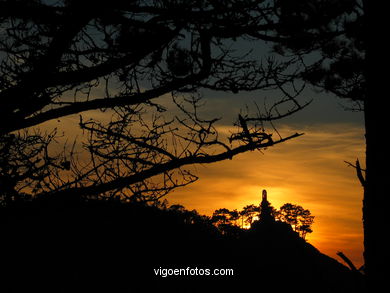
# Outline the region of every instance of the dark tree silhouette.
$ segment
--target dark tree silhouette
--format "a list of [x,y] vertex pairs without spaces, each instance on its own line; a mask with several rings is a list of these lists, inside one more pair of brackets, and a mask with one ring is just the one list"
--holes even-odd
[[[222,5],[215,1],[67,1],[4,1],[0,1],[0,118],[0,135],[6,136],[21,130],[42,125],[48,121],[92,110],[102,110],[115,115],[110,122],[80,120],[80,127],[89,133],[89,140],[83,147],[90,157],[88,162],[83,161],[85,155],[63,157],[57,164],[58,181],[46,175],[47,184],[36,184],[29,194],[36,196],[56,195],[67,197],[71,194],[90,197],[105,196],[125,198],[132,200],[156,200],[174,188],[193,182],[197,178],[184,168],[188,165],[210,163],[231,158],[240,153],[271,146],[300,135],[296,134],[285,137],[272,137],[265,129],[264,122],[282,118],[302,109],[307,103],[299,104],[296,98],[303,88],[291,78],[295,73],[293,65],[300,60],[296,56],[279,61],[266,57],[261,60],[242,49],[236,51],[233,45],[237,40],[268,41],[277,37],[278,24],[270,21],[274,14],[273,3],[246,1],[229,1]],[[281,99],[257,116],[239,115],[236,125],[238,131],[225,139],[218,135],[217,116],[206,119],[199,114],[201,89],[234,92],[273,89],[281,89]],[[172,94],[172,106],[166,107],[157,99]],[[23,178],[17,176],[9,180],[21,180],[20,185],[24,184]],[[10,167],[3,161],[2,170]]]
[[[292,44],[285,43],[276,47],[279,53],[301,54],[316,51],[319,57],[313,64],[305,64],[307,71],[302,74],[303,78],[320,88],[333,93],[341,98],[348,98],[356,103],[352,110],[364,111],[366,148],[365,169],[361,168],[359,161],[355,165],[357,176],[364,189],[363,208],[364,248],[365,271],[370,290],[378,290],[387,284],[388,266],[390,255],[387,245],[382,239],[382,234],[387,230],[386,209],[389,204],[388,188],[387,184],[388,172],[389,159],[387,145],[383,142],[384,133],[387,133],[388,108],[384,103],[388,94],[386,75],[382,74],[381,68],[387,68],[386,57],[388,50],[382,38],[373,33],[386,27],[385,21],[387,18],[381,5],[374,5],[368,1],[300,1],[300,5],[295,5],[297,1],[279,1],[287,3],[285,17],[289,20],[294,21],[299,27],[289,26],[285,34],[304,38],[306,42],[297,41]],[[313,35],[313,28],[308,25],[307,19],[315,20],[312,24],[317,28],[318,35]],[[324,18],[333,18],[333,26],[324,26]]]
[[184,206],[179,204],[174,204],[176,205],[172,205],[169,207],[169,211],[170,210],[182,213],[186,211]]
[[243,232],[243,231],[239,226],[238,221],[240,217],[239,211],[235,210],[230,210],[225,208],[221,208],[216,210],[215,210],[211,218],[211,223],[212,223],[220,230],[223,235],[236,238],[240,236]]
[[314,217],[309,210],[303,208],[302,206],[289,203],[287,203],[281,206],[277,214],[277,219],[283,222],[285,222],[292,226],[295,232],[298,232],[301,237],[305,239],[307,233],[312,233],[311,227],[314,221]]
[[218,226],[222,224],[232,224],[231,219],[231,212],[229,209],[223,208],[222,208],[215,210],[213,213],[211,220],[214,224]]
[[[134,276],[111,268],[119,268],[117,260],[123,260],[126,265],[134,261],[134,253],[145,247],[147,260],[168,261],[170,255],[181,258],[180,252],[194,252],[187,261],[193,263],[199,259],[209,261],[215,250],[223,260],[232,251],[244,251],[248,260],[254,250],[237,249],[231,245],[220,251],[220,246],[206,254],[197,249],[215,237],[211,225],[194,233],[187,225],[200,219],[195,211],[174,216],[163,222],[163,215],[154,209],[150,212],[133,201],[152,201],[154,206],[169,213],[167,202],[158,200],[173,188],[191,183],[197,178],[184,168],[191,165],[209,163],[232,158],[239,153],[269,147],[300,135],[296,134],[283,138],[265,130],[265,123],[293,114],[305,107],[296,98],[303,88],[293,80],[297,73],[294,65],[301,60],[301,53],[279,60],[268,58],[257,60],[242,48],[233,50],[237,40],[274,41],[286,46],[298,43],[306,44],[306,35],[299,36],[290,32],[303,32],[302,25],[308,24],[314,37],[323,37],[322,30],[316,30],[318,20],[331,27],[342,5],[336,3],[337,13],[325,14],[322,6],[317,6],[320,13],[311,19],[299,22],[299,14],[289,12],[296,7],[305,9],[305,15],[311,13],[312,5],[305,6],[296,1],[187,1],[182,0],[126,1],[119,0],[103,1],[86,0],[40,1],[2,0],[0,5],[0,150],[3,157],[0,162],[0,192],[5,204],[31,195],[46,200],[25,202],[16,208],[6,209],[0,215],[13,224],[6,226],[9,252],[18,250],[20,257],[28,255],[22,262],[30,264],[28,274],[54,284],[51,289],[65,284],[72,268],[88,253],[87,270],[77,268],[80,274],[100,276],[105,273],[107,292],[117,285],[118,275]],[[202,89],[235,93],[265,89],[279,89],[282,98],[257,116],[238,115],[236,132],[227,138],[218,133],[217,116],[204,118],[200,111]],[[83,146],[90,159],[86,161],[73,150],[53,156],[50,148],[57,138],[51,134],[35,133],[29,128],[74,114],[82,114],[91,110],[101,110],[114,115],[110,122],[80,119],[80,126],[89,136]],[[61,201],[53,201],[57,208],[46,210],[31,220],[24,207],[40,210],[54,195],[67,201],[70,212]],[[79,202],[74,207],[69,200],[76,196],[99,197],[103,195],[131,201],[128,205],[118,200]],[[49,263],[42,272],[35,267],[47,250],[45,260],[61,251],[62,262]],[[12,281],[20,282],[19,261],[5,262]],[[32,243],[34,254],[24,246],[36,230],[42,241]],[[100,282],[92,283],[87,279],[75,282],[84,284],[86,290],[100,287]],[[157,99],[171,95],[171,105],[167,107]],[[266,237],[274,244],[288,245],[279,238]],[[275,256],[279,255],[275,245],[269,245]],[[265,248],[261,253],[273,264]],[[225,229],[232,235],[237,235],[237,229]],[[306,258],[310,260],[313,250],[307,249]],[[237,212],[229,212],[227,217],[237,218]],[[242,247],[259,244],[249,240]],[[141,229],[144,220],[150,229]],[[141,275],[137,266],[132,273]],[[232,261],[243,259],[239,254]],[[164,256],[164,248],[171,252]],[[295,256],[290,264],[297,264]],[[126,281],[126,288],[133,285]],[[211,232],[202,235],[202,230]]]
[[[275,209],[268,200],[266,190],[263,190],[262,195],[262,200],[259,206],[253,204],[245,206],[241,211],[234,210],[232,211],[226,208],[222,208],[215,210],[211,218],[211,222],[222,231],[228,230],[235,226],[244,229],[244,222],[248,225],[252,225],[254,217],[258,216],[257,224],[260,223],[266,225],[272,224],[276,221],[287,223],[294,231],[298,233],[301,238],[305,239],[307,234],[313,232],[311,228],[314,221],[314,217],[308,209],[304,209],[302,206],[289,203],[284,204],[279,210]],[[173,210],[180,211],[185,208],[179,205],[177,206],[172,206]]]
[[52,155],[49,149],[49,145],[54,141],[56,135],[55,132],[50,133],[30,132],[24,131],[19,133],[0,136],[0,205],[5,205],[25,199],[28,199],[30,194],[45,187],[50,188],[58,185],[64,182],[59,173],[60,171],[69,169],[69,163],[64,154]]
[[251,225],[255,216],[257,216],[260,210],[259,206],[257,206],[253,204],[252,204],[244,207],[243,208],[239,213],[239,214],[241,218],[241,228],[245,227],[244,226],[244,222],[247,225]]

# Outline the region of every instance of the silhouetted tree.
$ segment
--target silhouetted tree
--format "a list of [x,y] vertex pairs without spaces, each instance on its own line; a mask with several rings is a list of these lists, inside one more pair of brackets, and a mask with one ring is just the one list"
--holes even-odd
[[222,234],[226,236],[237,237],[242,233],[242,231],[237,222],[239,220],[240,216],[239,212],[236,210],[230,210],[225,208],[221,208],[216,210],[215,210],[211,218],[211,222],[220,230]]
[[254,217],[257,216],[260,210],[259,206],[257,206],[253,204],[243,207],[243,208],[239,213],[239,214],[241,218],[241,228],[245,227],[244,226],[244,223],[248,225],[250,225],[253,221]]
[[172,210],[178,212],[183,212],[185,211],[185,207],[184,206],[179,204],[177,204],[169,206],[169,210]]
[[237,225],[237,221],[239,220],[240,216],[239,212],[235,209],[232,211],[230,211],[230,221],[231,221],[233,225]]
[[289,224],[293,227],[294,231],[299,233],[299,234],[304,240],[307,233],[312,233],[311,227],[314,221],[314,217],[309,210],[305,209],[301,206],[289,203],[286,203],[280,208],[277,214],[277,219],[281,221],[285,222]]
[[[280,1],[286,8],[285,16],[287,20],[294,21],[296,25],[286,26],[281,33],[289,36],[296,35],[298,40],[290,44],[286,42],[276,46],[281,54],[303,54],[307,52],[316,52],[315,62],[305,64],[306,71],[301,75],[305,80],[326,91],[331,92],[341,98],[346,98],[356,103],[352,110],[364,111],[366,151],[365,169],[361,168],[359,161],[355,165],[357,176],[364,189],[363,210],[364,246],[365,272],[372,290],[378,290],[387,284],[388,266],[390,259],[390,253],[381,236],[387,229],[386,208],[390,203],[387,184],[388,168],[382,168],[389,165],[388,147],[383,141],[383,134],[388,132],[388,107],[384,105],[384,101],[388,95],[387,78],[378,68],[387,68],[386,57],[388,50],[382,38],[372,33],[383,29],[387,26],[384,7],[374,4],[369,1],[321,1],[310,0],[306,1]],[[325,26],[324,18],[333,19],[333,25]],[[299,37],[303,37],[307,42],[301,42]],[[319,32],[316,36],[313,32]]]
[[[197,178],[184,168],[193,164],[210,163],[231,158],[240,153],[272,146],[299,135],[274,138],[266,131],[264,123],[293,114],[308,103],[299,104],[296,98],[304,87],[294,83],[291,68],[300,58],[291,58],[280,61],[268,57],[260,61],[243,50],[236,50],[231,46],[238,40],[253,40],[268,41],[277,35],[278,24],[270,21],[274,13],[272,2],[228,1],[221,4],[216,1],[85,1],[0,1],[0,34],[0,135],[6,136],[13,132],[41,125],[48,121],[100,109],[115,116],[108,122],[80,119],[80,126],[88,135],[89,139],[83,146],[90,159],[85,161],[86,155],[82,153],[63,162],[56,172],[64,178],[62,184],[36,186],[29,194],[36,196],[58,195],[67,198],[70,194],[91,197],[106,196],[132,200],[158,200],[173,188],[191,183]],[[237,132],[225,139],[218,135],[217,116],[206,119],[199,114],[201,89],[234,92],[266,89],[281,89],[281,100],[255,117],[240,115],[236,123]],[[171,107],[155,99],[172,95]],[[15,177],[9,181],[21,180],[23,185],[23,178]]]
[[221,208],[214,211],[211,219],[213,223],[217,225],[218,226],[222,224],[232,224],[230,219],[231,215],[231,211],[229,209],[223,208]]
[[50,133],[32,132],[23,131],[15,134],[9,134],[0,136],[0,205],[7,205],[22,199],[28,199],[32,193],[45,188],[49,189],[53,189],[65,184],[66,180],[62,173],[70,169],[69,162],[64,154],[53,154],[49,147],[55,140],[56,135],[55,131]]

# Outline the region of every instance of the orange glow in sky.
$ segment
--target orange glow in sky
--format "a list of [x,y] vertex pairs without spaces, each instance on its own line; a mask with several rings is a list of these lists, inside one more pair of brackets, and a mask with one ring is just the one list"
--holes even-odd
[[[176,189],[165,197],[172,204],[181,204],[188,210],[196,209],[200,214],[211,215],[217,208],[240,209],[247,205],[260,203],[262,190],[267,189],[268,199],[273,206],[278,209],[285,203],[298,204],[311,211],[314,216],[313,233],[307,235],[306,239],[323,253],[337,259],[336,252],[341,251],[352,260],[358,268],[363,264],[362,189],[353,169],[343,161],[355,162],[358,157],[363,166],[365,161],[364,150],[364,127],[358,123],[343,121],[331,122],[332,116],[336,116],[334,111],[324,111],[320,105],[311,112],[320,117],[321,112],[331,113],[329,121],[305,122],[290,126],[278,124],[278,130],[284,137],[297,132],[306,134],[302,136],[275,146],[262,152],[255,151],[239,155],[233,159],[207,165],[197,165],[191,168],[200,179],[196,182],[185,187]],[[63,131],[77,135],[78,139],[82,138],[81,130],[75,131],[79,119],[78,115],[61,118],[61,121],[50,121],[46,126],[58,127]],[[237,112],[233,105],[222,101],[221,106],[210,107],[217,109],[221,108]],[[94,111],[94,118],[107,119],[107,113]],[[230,128],[222,126],[219,132],[227,134]],[[343,113],[339,117],[345,117]]]
[[363,192],[352,167],[348,167],[344,161],[355,162],[357,157],[364,163],[364,140],[363,129],[352,124],[328,124],[317,125],[302,129],[292,129],[288,132],[301,131],[306,135],[273,147],[261,153],[257,151],[243,154],[230,161],[225,161],[210,165],[196,167],[196,173],[200,178],[197,182],[189,186],[176,190],[171,194],[167,196],[169,203],[180,203],[188,209],[195,209],[202,214],[211,215],[217,208],[240,209],[249,204],[260,204],[262,189],[266,189],[268,193],[268,199],[275,208],[280,208],[283,204],[288,202],[301,205],[315,216],[313,227],[314,232],[307,235],[307,240],[322,252],[336,259],[336,253],[341,250],[353,261],[356,266],[361,266],[363,262],[362,199]]

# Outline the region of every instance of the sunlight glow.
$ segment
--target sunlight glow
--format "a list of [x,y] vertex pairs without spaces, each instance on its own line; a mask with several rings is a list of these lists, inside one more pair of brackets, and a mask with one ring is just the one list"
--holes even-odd
[[344,161],[354,162],[357,157],[364,158],[364,139],[363,130],[355,126],[347,124],[340,125],[317,125],[303,130],[307,135],[271,148],[263,153],[257,152],[252,152],[241,155],[231,161],[226,161],[206,166],[198,166],[195,171],[200,177],[199,181],[185,188],[177,190],[167,197],[169,202],[182,204],[189,209],[196,209],[199,213],[210,215],[218,208],[241,209],[248,204],[260,204],[262,188],[268,191],[268,199],[273,206],[278,209],[285,203],[297,204],[311,211],[314,216],[313,233],[307,235],[307,240],[322,252],[336,258],[336,252],[343,251],[359,267],[362,263],[363,238],[361,206],[362,190],[353,170],[344,163]]

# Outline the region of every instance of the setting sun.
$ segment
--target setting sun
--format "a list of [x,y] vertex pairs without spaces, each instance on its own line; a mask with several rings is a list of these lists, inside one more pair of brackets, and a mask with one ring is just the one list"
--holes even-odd
[[197,182],[185,188],[177,190],[167,197],[169,202],[182,204],[189,209],[195,209],[199,212],[210,215],[218,208],[239,209],[249,204],[259,205],[261,198],[261,189],[266,189],[268,193],[268,199],[275,208],[279,208],[285,203],[292,203],[300,205],[309,210],[315,216],[312,233],[307,236],[307,240],[322,252],[334,257],[338,251],[343,251],[358,266],[362,265],[363,237],[361,218],[361,208],[362,190],[353,170],[344,161],[354,162],[357,157],[363,157],[363,133],[361,129],[350,124],[329,125],[316,126],[304,129],[305,135],[286,143],[273,147],[263,153],[255,152],[244,154],[231,161],[226,161],[212,165],[195,167],[200,178]]
[[389,110],[380,99],[388,95],[386,75],[377,68],[386,53],[370,49],[371,43],[384,44],[371,32],[381,27],[376,24],[371,29],[367,16],[373,12],[367,1],[295,0],[244,1],[230,0],[77,1],[73,0],[0,0],[0,221],[2,261],[0,292],[145,292],[295,292],[336,293],[377,292],[376,288],[387,287],[389,273],[380,267],[390,262],[388,243],[381,239],[388,227],[388,172],[381,169],[389,164],[388,145],[384,143]]

